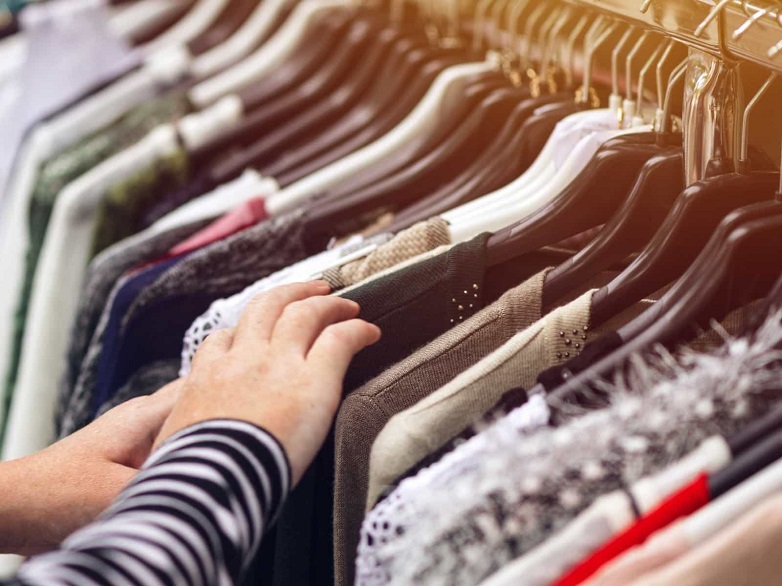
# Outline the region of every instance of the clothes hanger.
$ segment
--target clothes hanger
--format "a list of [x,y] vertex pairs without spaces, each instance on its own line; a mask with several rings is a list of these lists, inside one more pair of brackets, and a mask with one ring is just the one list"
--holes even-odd
[[[670,135],[661,134],[657,139],[662,152],[651,157],[642,167],[632,190],[594,240],[575,255],[548,273],[543,286],[543,301],[544,313],[553,308],[557,300],[609,267],[623,260],[646,245],[664,220],[678,196],[684,189],[684,152],[680,146],[669,148],[662,146],[673,142]],[[642,71],[638,83],[638,105],[643,103],[643,77],[659,54],[659,50],[654,52]],[[625,104],[631,108],[624,113],[639,112],[637,106],[626,99]],[[592,202],[593,207],[603,203]]]
[[[730,212],[744,206],[768,200],[777,183],[777,173],[759,171],[752,173],[731,173],[708,178],[686,188],[678,198],[673,208],[653,239],[636,260],[610,283],[596,292],[593,298],[591,321],[596,326],[602,325],[613,316],[676,280],[691,265],[719,224]],[[746,127],[755,101],[745,110],[743,131],[746,137]]]
[[[410,155],[406,167],[397,166],[394,170],[387,160],[384,164],[388,173],[384,181],[375,183],[356,193],[355,188],[349,200],[344,185],[340,185],[339,193],[320,197],[315,207],[310,209],[313,217],[323,220],[326,226],[332,221],[354,215],[366,207],[372,208],[379,199],[396,207],[414,199],[426,190],[431,183],[426,181],[420,173],[427,173],[432,181],[440,182],[450,173],[434,171],[445,167],[460,168],[476,156],[476,151],[493,135],[489,130],[488,125],[498,126],[514,101],[526,95],[523,90],[510,88],[502,75],[492,74],[489,78],[467,90],[460,106],[462,112],[455,112],[450,122],[441,126],[440,136],[431,141],[428,152],[417,150],[415,159],[410,162]],[[274,174],[271,169],[265,168],[264,173]],[[465,143],[469,140],[473,141],[471,148]]]
[[[409,112],[431,84],[434,63],[439,71],[449,64],[468,61],[476,57],[462,48],[462,43],[451,33],[438,40],[434,46],[429,42],[418,44],[415,53],[405,58],[400,65],[399,47],[407,52],[409,46],[408,35],[402,35],[403,28],[394,23],[382,32],[393,44],[391,49],[382,47],[379,51],[385,58],[379,68],[373,69],[374,76],[369,90],[352,104],[347,111],[328,127],[313,135],[309,135],[289,146],[263,171],[275,177],[284,185],[291,183],[384,135],[400,121],[405,113]],[[421,42],[425,40],[420,34],[416,33]],[[457,30],[458,26],[453,24],[451,30]],[[411,104],[409,96],[416,96]]]
[[[425,198],[399,212],[389,230],[395,233],[418,222],[433,217],[500,188],[508,184],[527,170],[529,165],[523,164],[517,154],[521,148],[521,142],[524,138],[522,126],[539,107],[566,101],[572,101],[572,93],[563,91],[551,94],[543,94],[535,98],[531,97],[518,103],[515,109],[509,114],[507,122],[488,149],[483,150],[478,158],[470,166],[464,167],[462,172],[454,176],[448,183]],[[549,46],[553,46],[561,29],[568,21],[570,14],[566,12],[559,17],[559,21],[552,29],[549,39]],[[587,18],[583,16],[576,26],[570,42],[574,43],[587,24]],[[546,70],[553,54],[549,53],[549,57],[545,58],[541,66],[541,72]]]
[[[584,133],[571,131],[578,125],[573,119],[561,124],[549,138],[545,147],[535,161],[521,176],[499,190],[449,211],[442,216],[450,225],[454,241],[460,241],[480,232],[498,229],[496,224],[507,225],[519,214],[525,215],[525,211],[517,208],[535,204],[530,201],[531,194],[536,194],[540,198],[557,188],[556,182],[568,181],[573,166],[579,164],[584,155],[583,149],[576,148]],[[586,46],[593,35],[599,35],[597,44],[601,43],[612,33],[614,26],[604,27],[600,16],[588,32]],[[595,120],[596,130],[612,124],[604,115],[601,121]],[[558,150],[562,156],[557,159]],[[579,151],[577,156],[573,155],[574,151]],[[586,122],[586,118],[581,118],[581,122]],[[558,168],[563,169],[558,175]],[[499,216],[496,210],[501,210]]]
[[231,0],[209,27],[187,43],[187,47],[191,55],[200,55],[221,44],[237,31],[259,4],[259,0]]
[[188,93],[188,98],[197,108],[201,109],[215,102],[224,96],[235,93],[246,87],[265,79],[298,50],[298,48],[308,41],[311,26],[331,10],[342,9],[357,4],[350,0],[304,0],[298,3],[285,22],[273,37],[256,51],[228,69],[194,86]]
[[230,4],[230,0],[197,0],[193,6],[181,20],[161,35],[141,47],[144,52],[149,55],[183,46],[193,39],[204,33],[218,18]]
[[186,0],[141,0],[128,5],[123,5],[113,10],[109,20],[109,28],[115,36],[126,40],[135,47],[146,44],[162,34],[176,24],[193,7],[193,2]]
[[435,132],[439,124],[450,115],[459,102],[459,97],[466,86],[481,74],[496,70],[495,64],[485,61],[453,66],[440,73],[421,101],[400,124],[380,139],[291,185],[285,189],[272,195],[266,201],[267,209],[272,216],[287,211],[296,207],[305,199],[333,186],[354,174],[373,167],[381,162],[386,157],[417,142],[425,141],[430,132]]
[[[396,79],[399,90],[388,88],[388,82],[377,83],[372,96],[363,101],[342,121],[328,132],[291,150],[268,168],[266,172],[278,178],[283,185],[294,182],[384,135],[404,117],[420,99],[431,84],[433,75],[450,64],[471,59],[469,53],[460,57],[463,50],[460,43],[449,36],[437,42],[444,44],[446,48],[432,50],[430,46],[422,53],[417,51],[416,58],[437,59],[433,61],[422,60],[417,72],[410,75],[409,79],[398,74],[399,68],[389,63],[385,74],[378,75],[378,80]],[[344,194],[363,188],[371,182],[387,177],[393,172],[410,163],[410,156],[401,151],[395,156],[387,158],[366,177],[366,173],[358,173],[339,185],[338,192]],[[356,125],[365,126],[356,132]],[[351,137],[339,141],[352,133]],[[330,191],[326,197],[332,198]]]
[[[459,105],[461,112],[456,112],[448,119],[438,126],[439,133],[431,136],[427,149],[438,148],[449,151],[449,146],[441,144],[458,129],[464,122],[463,118],[476,110],[481,110],[480,103],[490,92],[504,88],[508,84],[499,72],[489,72],[480,76],[480,80],[465,93],[464,98]],[[314,148],[324,150],[333,150],[335,144],[328,145],[329,140],[339,143],[339,139],[358,130],[352,122],[356,121],[360,125],[364,119],[369,128],[380,128],[385,132],[388,126],[383,120],[373,123],[367,112],[368,103],[372,98],[387,101],[387,95],[394,93],[382,77],[377,77],[375,86],[376,92],[361,96],[355,100],[353,106],[359,109],[360,118],[356,119],[352,114],[352,108],[338,121],[326,130],[320,129],[315,135],[322,139]],[[263,169],[264,173],[278,177],[283,185],[288,182],[291,172],[296,178],[302,170],[295,171],[295,162],[290,160],[282,164],[269,167],[262,167],[262,162],[257,159],[250,164]],[[397,157],[385,160],[381,171],[382,175],[376,171],[375,176],[387,176],[393,171],[398,159],[402,159],[403,163],[411,160],[411,154],[421,157],[425,154],[419,148],[411,153],[399,152]],[[267,151],[297,153],[313,141],[309,135],[297,143],[282,145],[277,143]],[[453,47],[456,51],[460,45],[454,38],[446,36],[437,42],[445,47]],[[367,62],[366,77],[373,77],[375,67]],[[377,59],[388,52],[385,48],[380,48]],[[458,25],[451,25],[451,29],[456,30]],[[376,132],[375,136],[379,137],[383,133]],[[328,139],[323,137],[324,133],[329,135]],[[464,53],[465,58],[469,57],[469,53]]]
[[[501,190],[443,214],[443,218],[449,223],[452,238],[458,242],[482,232],[493,232],[510,225],[542,208],[545,204],[553,200],[582,172],[601,145],[611,138],[625,134],[650,131],[652,127],[641,127],[619,130],[615,112],[608,109],[581,112],[571,115],[558,124],[538,158],[522,176]],[[616,25],[610,25],[601,35],[589,51],[593,53],[595,48],[604,42],[616,29]],[[585,93],[592,93],[587,79],[591,76],[591,56],[587,56],[584,89]]]
[[342,235],[354,229],[355,219],[360,217],[365,225],[365,218],[375,210],[394,211],[424,196],[448,178],[449,172],[473,161],[498,132],[519,98],[517,88],[506,88],[489,95],[473,110],[456,130],[432,151],[422,156],[411,165],[381,181],[349,195],[324,201],[318,200],[308,209],[308,224],[313,226],[311,232],[315,242],[322,245],[335,235]]
[[[233,164],[220,171],[220,178],[233,176],[244,167],[256,168],[265,174],[269,174],[268,165],[276,160],[281,153],[295,151],[309,142],[313,137],[320,136],[327,131],[341,128],[345,129],[345,120],[354,106],[361,106],[369,96],[378,96],[369,89],[374,85],[392,85],[377,77],[376,72],[389,53],[389,45],[395,41],[394,37],[379,37],[370,31],[370,38],[376,40],[362,51],[364,55],[358,66],[351,69],[346,79],[338,80],[330,94],[322,97],[314,96],[315,101],[306,112],[300,107],[295,107],[295,118],[275,132],[272,128],[268,129],[265,136],[251,147]],[[498,87],[502,80],[498,72],[488,72],[480,76],[480,81],[486,86],[486,91]],[[461,122],[462,113],[453,112],[451,121],[446,120],[438,127],[443,131],[449,131]],[[351,64],[353,56],[359,51],[354,47],[347,47],[346,62]],[[469,112],[476,102],[468,97],[462,105],[464,112]]]
[[741,454],[726,466],[710,475],[708,479],[708,485],[710,500],[713,501],[782,458],[782,432],[778,426],[774,433],[765,438]]
[[[214,75],[236,63],[262,45],[287,18],[295,6],[296,0],[259,0],[255,9],[246,19],[238,30],[225,40],[207,51],[197,56],[191,64],[191,74],[197,79],[202,80]],[[319,39],[314,35],[310,42],[314,45],[318,44]]]

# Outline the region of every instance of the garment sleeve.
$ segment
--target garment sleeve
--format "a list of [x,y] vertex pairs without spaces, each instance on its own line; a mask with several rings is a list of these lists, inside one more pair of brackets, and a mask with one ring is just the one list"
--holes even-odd
[[140,472],[99,519],[73,534],[56,550],[33,558],[23,565],[15,578],[0,584],[37,586],[142,584],[148,586],[179,584],[200,585],[236,584],[247,569],[266,529],[273,521],[290,489],[291,479],[290,467],[282,446],[267,432],[249,423],[231,420],[216,420],[189,427],[166,441],[147,461]]

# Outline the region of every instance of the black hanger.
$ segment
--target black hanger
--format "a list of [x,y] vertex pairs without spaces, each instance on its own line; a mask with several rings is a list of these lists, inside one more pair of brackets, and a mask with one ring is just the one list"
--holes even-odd
[[[437,49],[417,49],[405,56],[405,68],[390,71],[387,77],[378,77],[378,81],[384,81],[383,96],[391,102],[379,103],[370,99],[366,106],[369,108],[376,104],[378,114],[374,116],[366,127],[338,144],[325,144],[334,138],[325,132],[322,139],[316,138],[300,150],[285,154],[270,167],[278,171],[277,178],[284,184],[290,184],[366,145],[384,135],[404,119],[420,101],[430,87],[434,80],[445,68],[465,61],[459,53]],[[355,188],[366,184],[360,173],[346,180],[345,189],[351,183]],[[372,171],[372,177],[383,177],[387,175],[384,164]],[[335,133],[342,133],[339,128]]]
[[744,482],[778,460],[782,457],[782,430],[777,429],[774,433],[741,455],[722,469],[710,475],[708,479],[708,484],[710,500],[713,501]]
[[351,219],[362,218],[376,210],[394,211],[424,196],[448,179],[449,173],[470,163],[496,135],[506,120],[509,113],[517,103],[522,92],[515,88],[507,87],[497,91],[492,91],[471,111],[454,132],[432,150],[418,158],[410,165],[380,181],[346,196],[317,202],[308,210],[313,236],[320,234],[320,240],[327,242],[330,237],[348,232],[354,228]]
[[767,172],[746,175],[735,173],[710,178],[696,183],[686,188],[651,242],[633,263],[610,283],[594,294],[590,320],[595,327],[601,325],[617,314],[676,280],[692,264],[719,224],[730,212],[742,206],[770,199],[776,186],[778,174]]
[[624,260],[647,244],[665,218],[676,198],[684,188],[684,156],[681,147],[654,156],[644,164],[631,192],[610,220],[592,242],[574,256],[548,273],[543,288],[543,300],[544,314],[554,307],[557,300],[609,267]]
[[254,110],[260,108],[302,84],[316,72],[334,52],[353,22],[353,12],[349,10],[329,11],[324,17],[313,24],[307,43],[302,44],[292,55],[261,83],[255,83],[237,92],[245,110]]
[[[291,182],[371,142],[384,134],[401,120],[410,107],[400,108],[403,97],[409,95],[422,96],[431,84],[429,77],[424,71],[425,65],[434,64],[439,71],[445,68],[444,56],[452,64],[468,60],[468,54],[460,50],[418,47],[415,51],[408,54],[397,54],[391,49],[384,49],[383,53],[387,55],[380,67],[373,68],[371,72],[373,78],[368,91],[352,104],[349,110],[326,130],[302,140],[279,155],[266,172],[284,182]],[[409,44],[398,29],[390,27],[383,32],[396,40],[395,45],[406,48]]]
[[351,25],[350,15],[343,11],[335,11],[313,25],[316,29],[311,42],[305,44],[300,51],[296,51],[289,61],[282,65],[261,84],[257,84],[238,93],[244,105],[247,101],[246,92],[251,92],[255,88],[265,88],[264,92],[256,94],[254,98],[259,107],[256,111],[247,113],[237,125],[228,128],[190,153],[192,160],[199,166],[205,164],[214,157],[223,154],[228,148],[244,146],[251,143],[263,134],[264,130],[278,118],[290,116],[293,109],[291,105],[286,103],[282,98],[291,87],[296,87],[312,76],[323,64],[342,38]]
[[568,186],[559,197],[531,216],[494,234],[487,243],[487,262],[490,267],[545,246],[554,244],[606,222],[630,192],[643,166],[650,158],[664,150],[656,142],[656,136],[650,132],[624,137],[622,141],[610,140],[601,147],[586,167]]
[[521,159],[517,156],[523,136],[523,126],[538,107],[562,101],[572,101],[572,92],[561,92],[560,93],[527,99],[520,102],[509,116],[501,132],[470,166],[466,167],[441,188],[434,191],[425,198],[399,212],[389,230],[393,232],[397,232],[421,221],[437,215],[502,187],[521,175],[529,167],[522,164]]
[[778,407],[759,419],[752,422],[743,429],[727,438],[727,442],[734,457],[745,452],[753,447],[772,434],[777,433],[782,429],[782,407]]
[[259,4],[259,0],[230,0],[214,22],[203,32],[187,44],[189,51],[192,55],[200,55],[221,44],[237,31]]

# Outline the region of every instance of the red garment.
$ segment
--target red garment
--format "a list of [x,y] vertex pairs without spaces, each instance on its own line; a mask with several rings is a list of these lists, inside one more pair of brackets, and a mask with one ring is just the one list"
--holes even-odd
[[643,544],[650,536],[682,517],[690,515],[708,504],[710,500],[707,474],[701,474],[691,483],[672,495],[626,530],[615,537],[556,582],[556,586],[575,586],[582,583],[595,574],[605,565],[633,547]]
[[173,257],[188,253],[228,237],[254,225],[263,220],[267,219],[268,215],[265,206],[265,198],[256,197],[248,200],[216,220],[212,223],[173,248],[168,252],[167,257]]

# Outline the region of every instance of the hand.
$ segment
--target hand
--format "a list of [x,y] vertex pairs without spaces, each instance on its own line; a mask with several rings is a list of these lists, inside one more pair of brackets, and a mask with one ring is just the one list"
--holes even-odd
[[360,309],[355,302],[327,295],[330,289],[325,282],[284,286],[258,296],[251,301],[234,330],[224,330],[210,335],[200,347],[194,359],[191,372],[184,382],[184,393],[164,425],[157,444],[183,428],[206,420],[224,418],[244,420],[265,428],[282,443],[291,464],[294,483],[298,481],[315,456],[326,437],[341,399],[343,379],[349,364],[355,354],[380,338],[380,328],[356,318]]
[[36,454],[20,459],[0,464],[0,552],[29,555],[53,548],[72,532],[94,520],[114,499],[136,473],[151,452],[154,441],[182,390],[182,379],[168,385],[153,395],[133,399],[111,410],[86,427]]

